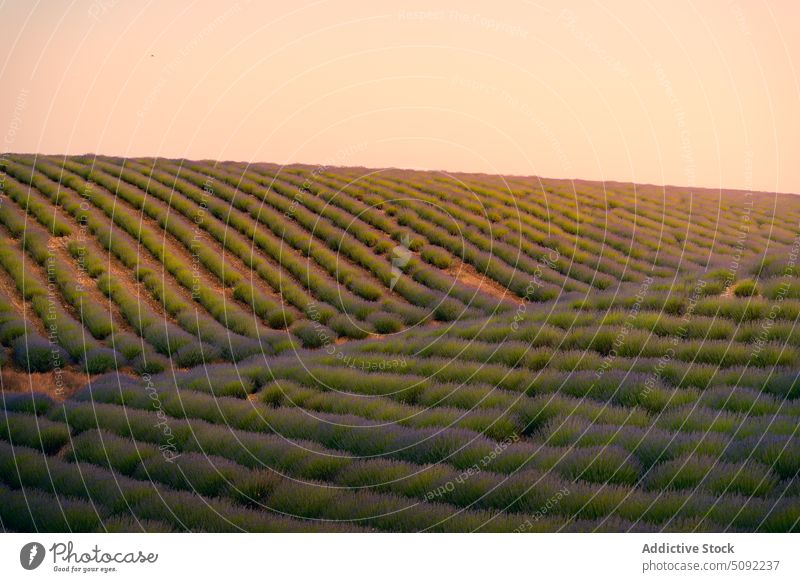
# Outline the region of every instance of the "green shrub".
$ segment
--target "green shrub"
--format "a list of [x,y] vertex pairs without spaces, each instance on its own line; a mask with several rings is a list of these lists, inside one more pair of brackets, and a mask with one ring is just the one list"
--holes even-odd
[[155,374],[164,371],[169,365],[169,360],[160,354],[150,353],[142,353],[132,359],[131,366],[138,374]]
[[320,323],[307,320],[301,320],[290,326],[290,332],[302,342],[303,347],[310,348],[318,348],[331,342],[335,339],[335,333]]
[[168,459],[161,455],[151,455],[144,459],[135,472],[135,476],[143,480],[159,482],[169,486],[174,489],[180,489],[189,490],[205,496],[218,496],[225,491],[229,483],[244,481],[250,473],[245,468],[224,458],[195,453],[184,453],[177,457]]
[[26,326],[24,321],[20,320],[11,320],[4,323],[0,324],[0,343],[5,346],[9,346],[17,338],[24,335],[26,332]]
[[567,454],[558,464],[556,470],[571,478],[598,483],[634,484],[638,481],[640,469],[636,460],[626,451],[616,446],[605,446],[603,447],[590,447],[574,449]]
[[452,256],[444,249],[435,245],[426,245],[421,249],[420,254],[423,260],[440,269],[448,269],[452,264]]
[[759,294],[759,290],[758,286],[754,280],[748,279],[737,282],[732,292],[738,297],[751,297]]
[[208,364],[220,358],[221,351],[213,346],[206,344],[193,343],[182,346],[172,358],[178,367],[188,368]]
[[3,399],[0,400],[4,406],[5,410],[29,414],[43,415],[47,413],[53,405],[53,400],[48,396],[40,392],[32,391],[33,392],[11,393],[6,393]]
[[68,365],[70,361],[69,357],[64,349],[39,336],[30,335],[20,337],[14,341],[12,347],[13,359],[16,365],[28,372],[45,372]]
[[69,460],[92,463],[130,476],[139,464],[146,459],[159,454],[155,446],[150,444],[137,442],[131,439],[121,437],[103,430],[89,430],[72,439],[72,447],[67,456]]
[[119,332],[114,334],[110,343],[112,348],[128,360],[133,359],[144,351],[146,345],[142,338],[141,338],[129,333]]
[[725,281],[716,280],[712,279],[706,281],[706,285],[699,289],[700,295],[705,296],[716,296],[721,294],[725,291],[726,287]]
[[329,327],[341,337],[356,339],[362,339],[368,336],[370,332],[369,324],[362,322],[354,322],[347,314],[341,314],[332,318],[328,323]]
[[292,325],[296,318],[294,314],[286,309],[282,308],[277,308],[267,313],[266,318],[270,327],[274,329],[284,329]]
[[795,299],[800,299],[800,281],[795,280],[791,281],[779,280],[775,280],[764,285],[763,294],[766,297],[770,299],[775,299],[779,297]]
[[441,300],[436,306],[434,310],[434,317],[440,321],[455,321],[464,313],[464,306],[451,298],[448,297]]
[[109,512],[101,503],[67,497],[61,495],[57,498],[38,489],[12,490],[0,484],[0,517],[6,530],[24,532],[56,532],[71,533],[99,531]]
[[166,321],[162,321],[153,324],[144,329],[143,336],[148,343],[156,350],[165,355],[171,355],[177,353],[178,350],[187,345],[194,343],[194,339],[183,330]]
[[124,364],[124,358],[112,350],[107,348],[95,348],[87,351],[81,363],[81,367],[86,373],[94,375],[106,372]]
[[7,412],[0,417],[0,438],[18,446],[25,446],[41,450],[47,454],[54,454],[59,450],[69,441],[70,435],[69,427],[63,423],[50,421],[46,418],[25,414]]
[[403,322],[397,317],[391,314],[378,312],[370,315],[368,321],[372,326],[377,334],[391,334],[400,331],[403,327]]

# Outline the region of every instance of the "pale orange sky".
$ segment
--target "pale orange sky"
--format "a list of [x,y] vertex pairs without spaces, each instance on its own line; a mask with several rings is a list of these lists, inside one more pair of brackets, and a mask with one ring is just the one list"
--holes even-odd
[[161,156],[233,160],[406,167],[733,188],[800,193],[800,4],[794,1],[600,2],[499,1],[405,2],[325,1],[312,2],[67,0],[0,0],[0,151]]

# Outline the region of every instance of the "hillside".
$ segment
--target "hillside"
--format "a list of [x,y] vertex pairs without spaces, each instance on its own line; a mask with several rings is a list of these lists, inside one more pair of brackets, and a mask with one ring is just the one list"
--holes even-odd
[[789,195],[469,174],[136,158],[5,155],[0,160],[0,379],[0,521],[8,531],[293,531],[297,530],[476,531],[794,531],[800,529],[800,386],[800,332],[794,329],[800,315],[800,198]]

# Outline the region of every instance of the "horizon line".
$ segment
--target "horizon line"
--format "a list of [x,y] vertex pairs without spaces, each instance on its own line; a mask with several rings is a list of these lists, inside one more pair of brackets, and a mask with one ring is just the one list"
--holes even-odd
[[341,165],[325,163],[295,161],[286,163],[281,163],[263,160],[251,161],[230,159],[175,157],[160,155],[120,155],[89,152],[77,154],[27,152],[1,152],[0,159],[8,155],[52,157],[83,157],[137,159],[162,159],[172,161],[206,162],[254,165],[262,164],[285,168],[295,167],[316,168],[337,168],[360,169],[375,171],[384,171],[388,170],[427,173],[436,173],[447,175],[493,176],[503,178],[561,182],[602,184],[605,190],[606,185],[628,185],[636,187],[646,187],[675,190],[679,189],[689,191],[709,191],[725,193],[755,194],[777,196],[800,196],[800,192],[783,192],[772,190],[747,189],[739,187],[730,187],[697,185],[693,186],[664,183],[638,182],[627,180],[573,177],[567,178],[509,172],[505,173],[494,173],[482,171],[454,170],[435,168],[420,168],[392,166]]

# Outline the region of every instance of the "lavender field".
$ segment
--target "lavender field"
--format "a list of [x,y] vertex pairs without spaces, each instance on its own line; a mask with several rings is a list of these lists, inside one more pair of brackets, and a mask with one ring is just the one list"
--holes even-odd
[[4,531],[389,531],[393,532],[800,531],[800,263],[800,199],[792,195],[410,170],[84,156],[8,155],[2,156],[0,180],[0,525]]

